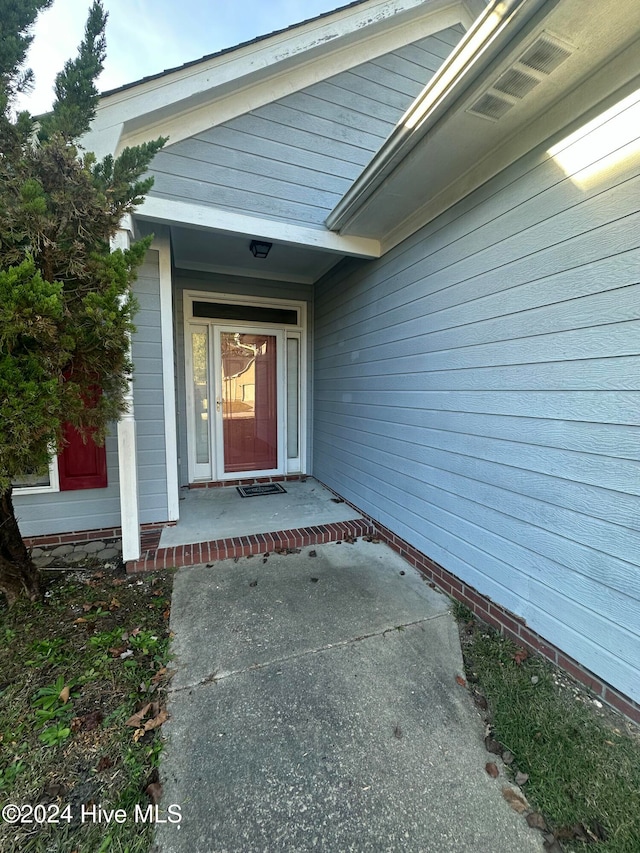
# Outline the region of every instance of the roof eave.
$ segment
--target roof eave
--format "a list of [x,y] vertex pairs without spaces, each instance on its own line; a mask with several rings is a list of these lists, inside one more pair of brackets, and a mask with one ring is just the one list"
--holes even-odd
[[494,61],[514,37],[543,6],[553,7],[559,0],[492,0],[483,11],[408,110],[380,149],[326,219],[325,224],[331,231],[342,232],[388,177],[426,135],[446,116],[467,90]]

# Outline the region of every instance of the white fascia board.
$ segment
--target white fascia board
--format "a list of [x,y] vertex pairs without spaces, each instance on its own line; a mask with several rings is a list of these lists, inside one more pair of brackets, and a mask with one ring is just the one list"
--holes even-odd
[[148,196],[136,212],[137,218],[163,223],[184,225],[221,232],[240,234],[286,244],[306,246],[346,255],[373,259],[380,256],[380,241],[376,239],[339,235],[322,228],[315,228],[240,214],[186,202],[153,196]]
[[201,131],[290,94],[329,77],[468,19],[469,15],[461,0],[383,0],[344,11],[275,37],[175,71],[105,97],[99,104],[94,125],[97,131],[116,125],[125,125],[119,148],[137,144],[167,134],[172,144]]

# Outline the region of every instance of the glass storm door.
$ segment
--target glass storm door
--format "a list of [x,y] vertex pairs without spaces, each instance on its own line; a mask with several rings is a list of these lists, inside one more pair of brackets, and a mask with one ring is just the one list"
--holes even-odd
[[263,330],[256,328],[239,330],[226,327],[215,327],[215,359],[216,404],[215,441],[218,479],[261,473],[275,473],[281,470],[283,462],[283,409],[279,390],[283,387],[281,371],[282,332],[273,329]]

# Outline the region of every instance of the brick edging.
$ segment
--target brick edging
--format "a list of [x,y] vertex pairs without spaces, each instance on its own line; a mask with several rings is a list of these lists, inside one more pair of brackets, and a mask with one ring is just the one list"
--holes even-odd
[[[465,583],[397,535],[370,517],[359,508],[349,502],[344,501],[370,521],[380,539],[419,571],[430,581],[449,596],[468,607],[477,618],[489,625],[520,646],[535,654],[540,655],[562,669],[588,689],[598,698],[636,723],[640,725],[640,704],[607,683],[557,647],[529,628],[523,619],[480,593],[473,587]],[[323,483],[328,490],[342,498],[338,493]]]
[[308,527],[214,540],[194,544],[146,550],[139,560],[131,561],[126,564],[127,573],[136,573],[168,568],[207,563],[228,559],[275,552],[312,545],[340,541],[349,537],[357,538],[374,532],[373,526],[366,518],[332,523]]

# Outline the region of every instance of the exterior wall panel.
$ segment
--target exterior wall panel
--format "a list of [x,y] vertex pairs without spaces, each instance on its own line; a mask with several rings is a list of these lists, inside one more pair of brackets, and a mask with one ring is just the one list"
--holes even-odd
[[462,26],[455,26],[315,84],[162,150],[154,160],[152,173],[156,179],[151,195],[193,201],[245,214],[261,215],[292,223],[319,226],[384,141],[401,116],[463,34]]
[[530,627],[632,698],[639,700],[640,620],[640,434],[638,429],[640,357],[639,211],[640,169],[637,159],[584,189],[572,182],[542,149],[517,163],[375,263],[345,262],[315,287],[315,475],[402,538],[485,595],[525,618]]

